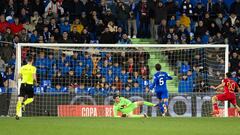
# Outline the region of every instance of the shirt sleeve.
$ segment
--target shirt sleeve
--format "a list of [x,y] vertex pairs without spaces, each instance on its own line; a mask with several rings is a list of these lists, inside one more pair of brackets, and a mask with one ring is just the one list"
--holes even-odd
[[36,74],[36,67],[34,67],[33,72],[33,74]]
[[173,78],[166,73],[166,76],[167,80],[172,80]]
[[149,86],[151,87],[149,87],[151,91],[155,86],[157,79],[154,75],[154,78],[153,83]]

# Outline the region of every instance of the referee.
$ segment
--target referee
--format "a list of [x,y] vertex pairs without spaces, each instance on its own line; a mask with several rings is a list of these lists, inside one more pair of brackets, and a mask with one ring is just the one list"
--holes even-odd
[[30,55],[27,59],[27,64],[21,67],[20,70],[19,74],[18,79],[21,79],[20,94],[19,94],[17,103],[16,108],[16,120],[19,120],[20,112],[22,108],[22,111],[25,111],[25,106],[28,104],[32,103],[34,99],[33,97],[34,95],[34,83],[37,82],[36,75],[36,68],[37,67],[33,66],[33,57],[31,56]]

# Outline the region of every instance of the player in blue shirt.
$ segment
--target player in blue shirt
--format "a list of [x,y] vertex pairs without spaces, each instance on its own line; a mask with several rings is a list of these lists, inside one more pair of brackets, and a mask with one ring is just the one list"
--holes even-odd
[[156,63],[155,68],[157,71],[154,75],[154,80],[151,86],[150,87],[151,91],[154,87],[155,88],[155,92],[157,97],[160,101],[159,105],[161,113],[162,113],[162,116],[166,116],[165,115],[167,111],[168,105],[168,91],[166,82],[167,80],[171,80],[174,79],[165,72],[160,71],[161,69],[161,65]]

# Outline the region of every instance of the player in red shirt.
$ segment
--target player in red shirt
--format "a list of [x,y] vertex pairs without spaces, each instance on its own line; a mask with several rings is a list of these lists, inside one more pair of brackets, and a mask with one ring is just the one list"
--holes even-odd
[[232,74],[228,72],[227,74],[226,72],[226,76],[224,80],[223,80],[221,84],[216,87],[212,86],[210,87],[216,90],[218,90],[223,87],[223,89],[224,93],[216,95],[212,97],[213,110],[212,115],[220,114],[219,113],[219,111],[217,101],[228,101],[233,104],[233,105],[238,111],[239,112],[240,112],[240,108],[237,104],[236,100],[236,96],[234,92],[235,89],[238,89],[239,92],[240,90],[238,85],[234,80],[230,79],[231,75]]

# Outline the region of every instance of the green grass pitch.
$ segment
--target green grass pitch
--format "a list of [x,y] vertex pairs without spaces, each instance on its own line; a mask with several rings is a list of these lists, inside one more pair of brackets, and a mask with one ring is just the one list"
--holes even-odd
[[69,118],[47,117],[33,117],[21,118],[18,122],[13,118],[6,118],[2,117],[4,118],[0,118],[0,135],[240,135],[240,118],[159,118],[161,117],[147,119],[143,118],[75,118],[73,117]]

